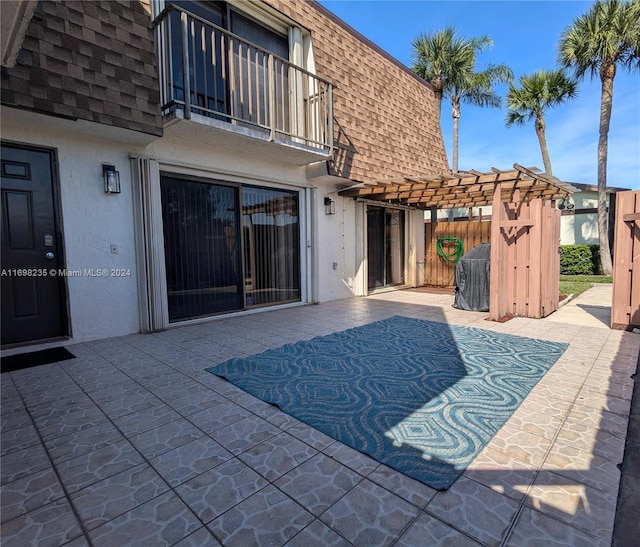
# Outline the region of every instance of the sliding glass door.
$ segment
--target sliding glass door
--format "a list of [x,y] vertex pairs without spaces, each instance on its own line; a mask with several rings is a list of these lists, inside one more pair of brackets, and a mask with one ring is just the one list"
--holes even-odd
[[237,187],[199,182],[166,176],[161,176],[161,196],[163,208],[164,239],[169,315],[170,321],[213,314],[242,308],[243,303],[241,255],[238,215],[239,192]]
[[298,192],[191,179],[177,175],[163,174],[161,178],[161,191],[169,318],[171,322],[258,306],[297,301],[301,299],[300,238],[299,203]]
[[301,296],[300,253],[299,235],[300,231],[298,193],[254,187],[242,187],[242,205],[245,258],[244,262],[246,299],[246,307],[294,301],[299,301]]
[[405,258],[405,212],[401,210],[371,206],[367,206],[367,260],[368,290],[372,291],[384,287],[404,284]]

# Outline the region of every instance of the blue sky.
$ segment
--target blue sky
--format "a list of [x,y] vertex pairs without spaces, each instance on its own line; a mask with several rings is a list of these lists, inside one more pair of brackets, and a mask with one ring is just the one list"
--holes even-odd
[[[321,0],[322,4],[347,23],[407,66],[412,64],[412,40],[421,33],[428,33],[452,25],[467,38],[490,35],[495,45],[481,54],[477,67],[481,70],[488,63],[509,65],[516,78],[543,69],[557,68],[557,46],[561,33],[574,19],[587,12],[593,2],[573,1],[538,1],[516,0],[507,1],[357,0]],[[597,184],[597,151],[600,99],[600,79],[591,80],[588,76],[579,84],[578,98],[548,111],[546,115],[548,147],[554,175],[564,181]],[[459,168],[487,171],[492,167],[508,169],[515,163],[543,168],[539,145],[532,123],[519,127],[505,127],[506,106],[501,110],[463,105],[460,119]],[[613,110],[609,134],[608,185],[626,188],[640,189],[640,73],[617,72],[614,84]],[[451,165],[452,139],[451,109],[449,103],[442,101],[442,130],[448,157]],[[495,89],[504,99],[507,89],[505,85]]]

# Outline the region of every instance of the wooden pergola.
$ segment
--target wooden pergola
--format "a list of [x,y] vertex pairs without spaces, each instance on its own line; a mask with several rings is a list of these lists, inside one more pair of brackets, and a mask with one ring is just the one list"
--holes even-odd
[[574,187],[538,170],[514,164],[512,170],[504,171],[494,168],[489,172],[470,171],[431,177],[403,177],[399,179],[368,183],[360,183],[338,192],[340,196],[429,210],[492,205],[491,242],[490,297],[489,319],[498,320],[508,316],[544,317],[557,309],[559,298],[559,270],[560,211],[555,207],[555,200],[566,198],[576,191]]
[[512,170],[504,171],[494,168],[489,172],[480,172],[473,170],[461,173],[428,177],[404,177],[397,179],[357,184],[339,192],[340,196],[366,199],[410,206],[421,209],[471,207],[490,205],[494,202],[496,185],[500,183],[500,202],[513,202],[530,201],[534,199],[551,200],[566,198],[577,189],[553,177],[542,173],[535,168],[526,168],[515,163]]

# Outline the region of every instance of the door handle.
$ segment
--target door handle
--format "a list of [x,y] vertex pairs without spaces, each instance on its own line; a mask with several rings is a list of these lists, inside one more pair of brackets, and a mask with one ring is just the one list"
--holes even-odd
[[52,260],[54,257],[55,256],[53,252],[47,252],[45,255],[45,256],[48,260]]

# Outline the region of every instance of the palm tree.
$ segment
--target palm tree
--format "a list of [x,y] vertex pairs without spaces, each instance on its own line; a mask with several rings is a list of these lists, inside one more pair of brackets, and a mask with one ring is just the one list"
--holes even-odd
[[578,80],[588,73],[593,78],[598,74],[601,81],[601,99],[598,150],[598,221],[600,250],[603,272],[609,276],[612,272],[611,256],[608,235],[608,227],[606,205],[608,138],[611,116],[614,78],[618,67],[629,70],[640,69],[640,0],[597,0],[587,13],[578,18],[562,33],[559,48],[560,61],[565,67],[573,69]]
[[511,69],[504,65],[488,65],[483,72],[474,72],[473,67],[475,63],[475,58],[474,63],[469,66],[469,70],[462,73],[460,78],[456,80],[450,92],[445,93],[452,105],[453,129],[453,171],[458,173],[458,140],[459,130],[458,126],[460,115],[460,106],[462,102],[481,107],[490,107],[501,108],[501,99],[492,88],[494,83],[510,83],[513,78]]
[[521,125],[533,119],[535,129],[539,142],[546,174],[552,175],[552,169],[546,141],[546,125],[544,114],[546,110],[567,100],[575,98],[577,91],[577,82],[571,78],[562,70],[541,70],[532,74],[521,76],[519,80],[520,88],[510,84],[507,96],[507,103],[509,110],[506,120],[506,126]]
[[[462,71],[467,64],[473,60],[474,50],[475,45],[458,35],[453,27],[448,27],[443,30],[428,34],[419,35],[412,43],[414,60],[413,71],[421,77],[431,83],[438,103],[437,115],[440,115],[443,95],[453,75]],[[490,43],[489,37],[474,39],[478,47],[482,47]]]
[[442,98],[446,97],[452,105],[453,129],[453,154],[452,167],[454,172],[458,172],[458,143],[460,108],[462,102],[480,106],[500,107],[501,103],[500,97],[493,90],[493,83],[510,83],[512,79],[512,71],[504,65],[489,65],[483,72],[475,72],[476,54],[493,45],[488,35],[478,38],[464,39],[450,26],[443,30],[428,34],[419,35],[412,43],[414,60],[413,71],[432,84],[438,103],[438,115],[440,116]]

